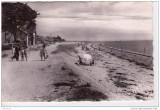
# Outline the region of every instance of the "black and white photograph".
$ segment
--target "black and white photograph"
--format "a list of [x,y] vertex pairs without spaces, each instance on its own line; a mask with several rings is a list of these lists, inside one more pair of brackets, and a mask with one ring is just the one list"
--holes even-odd
[[12,2],[4,2],[1,2],[1,43],[2,48],[1,53],[1,101],[4,102],[81,102],[95,102],[126,101],[136,101],[140,102],[153,101],[155,97],[155,87],[154,82],[155,76],[154,65],[155,67],[153,51],[155,51],[153,44],[154,40],[153,35],[153,2],[144,2],[102,1],[54,1]]

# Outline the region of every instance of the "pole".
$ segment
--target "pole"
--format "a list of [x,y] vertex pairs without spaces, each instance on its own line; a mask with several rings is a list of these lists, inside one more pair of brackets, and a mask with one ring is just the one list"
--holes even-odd
[[144,54],[145,52],[145,46],[144,48]]
[[35,33],[33,33],[33,45],[35,45]]
[[28,33],[27,35],[27,48],[28,46]]
[[12,56],[14,54],[13,49],[13,43],[11,44],[12,46]]

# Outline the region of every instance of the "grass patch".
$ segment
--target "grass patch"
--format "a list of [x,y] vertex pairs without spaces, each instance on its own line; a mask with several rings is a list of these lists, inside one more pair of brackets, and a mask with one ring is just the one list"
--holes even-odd
[[61,82],[59,83],[52,84],[55,85],[56,87],[65,86],[74,86],[76,84],[72,83]]
[[74,91],[73,96],[73,97],[66,99],[69,101],[95,101],[106,100],[108,97],[101,92],[94,90],[90,88],[82,87],[83,88],[79,88],[79,89]]
[[77,53],[79,52],[75,49],[75,45],[73,44],[65,44],[57,46],[57,49],[56,50],[52,52],[52,54],[56,54],[62,52],[69,53],[74,52],[72,53]]

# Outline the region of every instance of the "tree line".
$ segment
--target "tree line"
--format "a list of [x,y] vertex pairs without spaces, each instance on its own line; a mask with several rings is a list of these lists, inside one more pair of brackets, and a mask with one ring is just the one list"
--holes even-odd
[[47,37],[37,35],[36,39],[41,42],[53,43],[58,42],[65,42],[66,40],[60,36],[58,34],[56,37],[52,36],[45,36]]

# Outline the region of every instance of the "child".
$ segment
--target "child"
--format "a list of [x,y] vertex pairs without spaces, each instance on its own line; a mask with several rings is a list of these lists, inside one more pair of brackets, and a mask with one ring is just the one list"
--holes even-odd
[[46,58],[47,55],[48,57],[47,52],[45,48],[45,45],[43,45],[41,50],[40,51],[41,62],[44,58],[44,62]]

